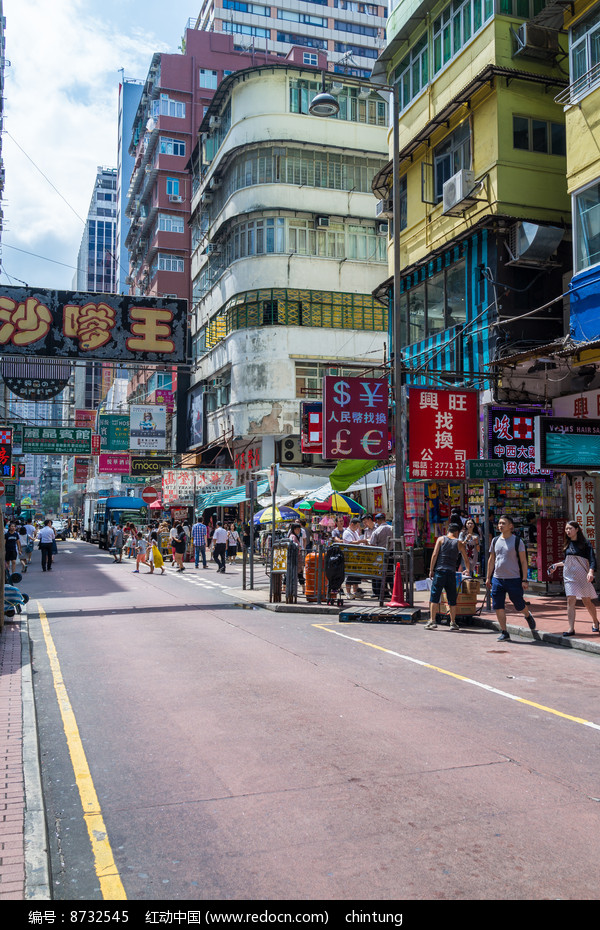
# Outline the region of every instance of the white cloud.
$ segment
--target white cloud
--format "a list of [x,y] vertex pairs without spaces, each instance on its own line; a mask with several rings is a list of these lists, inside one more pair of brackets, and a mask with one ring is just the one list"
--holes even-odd
[[[119,69],[124,68],[126,77],[145,78],[152,54],[165,46],[144,30],[127,30],[122,23],[109,23],[97,13],[108,5],[75,0],[5,0],[6,32],[6,54],[12,65],[5,72],[5,115],[2,151],[6,172],[3,243],[75,265],[84,224],[73,213],[86,218],[98,165],[117,166],[117,110]],[[73,271],[30,258],[7,248],[3,250],[3,264],[8,273],[40,286],[70,288]],[[14,142],[20,146],[62,194],[72,208],[65,203]]]

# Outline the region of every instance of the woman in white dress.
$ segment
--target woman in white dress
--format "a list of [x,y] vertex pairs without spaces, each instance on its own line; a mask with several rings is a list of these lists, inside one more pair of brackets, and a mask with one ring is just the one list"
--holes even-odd
[[564,561],[553,564],[550,569],[562,567],[565,591],[567,598],[567,615],[569,626],[569,630],[561,634],[566,637],[575,635],[575,618],[577,597],[581,599],[592,620],[592,632],[596,633],[600,632],[595,604],[593,602],[597,595],[593,582],[596,568],[596,558],[594,548],[585,538],[579,524],[575,521],[568,521],[565,530],[567,541],[564,552]]

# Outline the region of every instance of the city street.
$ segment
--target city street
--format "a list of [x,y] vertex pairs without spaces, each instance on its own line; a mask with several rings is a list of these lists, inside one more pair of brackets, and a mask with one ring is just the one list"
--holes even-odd
[[527,640],[498,643],[494,631],[479,629],[425,631],[422,623],[413,626],[341,624],[333,617],[271,612],[242,602],[240,565],[225,576],[187,564],[185,573],[132,574],[133,561],[114,564],[111,556],[82,541],[61,542],[52,573],[42,576],[37,549],[22,588],[30,593],[29,616],[43,783],[51,857],[51,885],[57,901],[124,897],[130,900],[345,900],[598,899],[595,867],[600,851],[598,656]]

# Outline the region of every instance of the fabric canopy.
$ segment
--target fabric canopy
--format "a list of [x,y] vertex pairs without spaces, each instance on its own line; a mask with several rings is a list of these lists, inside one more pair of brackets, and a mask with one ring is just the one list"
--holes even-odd
[[[236,488],[201,496],[198,500],[197,509],[204,510],[210,507],[235,505],[249,499],[245,486],[241,486]],[[269,485],[268,480],[257,482],[257,497],[265,493]]]
[[373,470],[373,462],[369,460],[341,460],[337,464],[330,476],[330,484],[335,491],[341,492],[345,491],[355,482],[359,480]]

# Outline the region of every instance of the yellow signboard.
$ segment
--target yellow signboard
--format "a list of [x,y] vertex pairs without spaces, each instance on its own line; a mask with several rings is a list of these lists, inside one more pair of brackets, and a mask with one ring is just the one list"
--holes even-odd
[[287,558],[288,550],[287,546],[276,546],[273,552],[273,565],[272,572],[277,574],[279,573],[287,573]]
[[345,570],[347,574],[369,577],[381,577],[383,571],[386,549],[364,545],[339,544],[343,552],[345,561]]

